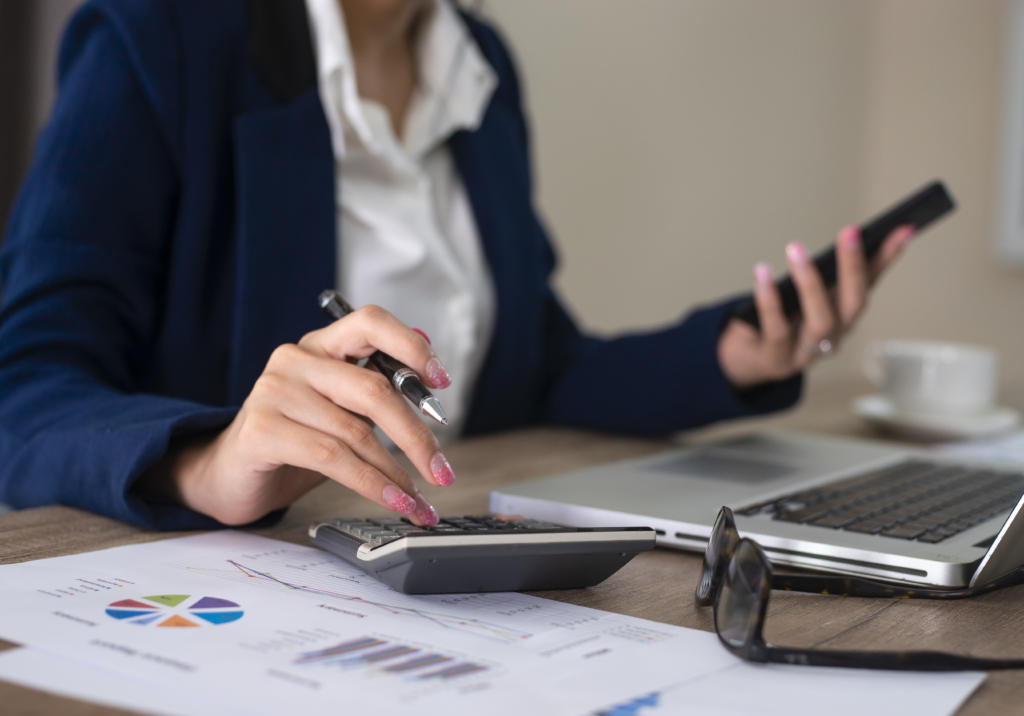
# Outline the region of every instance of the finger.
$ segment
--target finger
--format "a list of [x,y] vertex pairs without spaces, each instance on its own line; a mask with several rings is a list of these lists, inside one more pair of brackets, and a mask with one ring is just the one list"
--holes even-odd
[[754,269],[754,298],[761,329],[761,343],[771,365],[778,368],[787,367],[792,337],[792,328],[783,311],[781,297],[774,283],[770,266],[765,263],[758,263]]
[[315,390],[335,405],[368,418],[382,429],[408,457],[410,461],[428,482],[442,486],[452,485],[455,478],[451,465],[441,451],[436,437],[427,425],[416,415],[408,402],[383,375],[376,371],[308,353],[306,358],[297,360],[296,366],[302,373],[302,378]]
[[850,326],[863,309],[866,302],[869,279],[867,264],[862,247],[859,229],[855,224],[844,228],[840,231],[837,243],[838,284],[837,289],[838,307],[840,323],[843,328]]
[[[254,391],[275,395],[290,390],[288,382],[309,386],[335,406],[377,423],[405,453],[427,481],[437,485],[448,486],[454,482],[455,476],[450,464],[441,452],[436,438],[424,422],[417,417],[404,397],[377,371],[309,352],[297,346],[284,345],[275,350]],[[341,435],[354,431],[353,441],[377,439],[360,433],[370,427],[362,427],[344,417],[323,415],[325,407],[311,406],[317,421],[313,426],[330,434]],[[306,422],[293,413],[291,418]],[[302,399],[292,390],[293,399]],[[274,397],[272,401],[276,406],[280,398]]]
[[360,308],[322,329],[308,334],[300,341],[300,345],[339,359],[365,358],[379,350],[393,357],[416,371],[430,387],[444,388],[451,384],[451,378],[443,364],[430,348],[430,344],[424,337],[404,324],[391,314],[378,306],[369,305]]
[[285,464],[316,471],[345,486],[375,503],[406,516],[415,514],[418,506],[415,498],[373,466],[362,460],[338,438],[298,423],[281,414],[274,419],[263,417],[258,425],[248,427],[249,435],[247,439],[260,459],[270,464]]
[[417,502],[417,508],[413,515],[408,518],[420,525],[430,526],[434,526],[438,524],[440,520],[438,512],[422,494],[417,491],[409,494],[414,494]]
[[915,228],[911,225],[906,225],[897,228],[887,237],[881,248],[871,262],[870,279],[872,283],[898,258],[915,233]]
[[277,398],[278,410],[293,421],[340,439],[360,458],[373,465],[393,479],[404,472],[393,457],[378,439],[372,422],[341,407],[305,382],[289,382],[286,386],[278,391]]
[[415,500],[416,507],[412,514],[407,515],[409,520],[420,525],[433,526],[439,523],[439,516],[433,505],[414,485],[412,479],[380,441],[371,422],[340,408],[313,389],[302,391],[306,396],[306,401],[290,401],[282,412],[294,421],[342,439],[357,457],[378,470]]
[[307,385],[294,383],[279,393],[281,411],[288,419],[339,439],[362,460],[376,468],[406,492],[416,498],[418,506],[416,513],[422,523],[436,524],[427,514],[436,519],[436,512],[428,500],[419,493],[410,477],[379,439],[371,422],[340,407]]
[[795,352],[797,364],[806,365],[813,359],[816,347],[821,340],[830,336],[835,328],[835,317],[829,296],[819,273],[811,261],[805,247],[800,242],[792,242],[786,248],[787,260],[797,291],[803,316],[800,333]]

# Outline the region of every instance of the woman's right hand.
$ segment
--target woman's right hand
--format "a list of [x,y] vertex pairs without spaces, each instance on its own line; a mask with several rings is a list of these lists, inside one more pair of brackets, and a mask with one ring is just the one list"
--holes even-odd
[[171,487],[178,502],[229,525],[245,524],[289,504],[327,477],[419,524],[435,525],[439,517],[430,503],[419,493],[412,479],[375,435],[374,426],[380,426],[429,484],[450,486],[455,477],[432,432],[383,374],[355,363],[380,349],[417,371],[426,386],[442,389],[450,384],[450,377],[424,337],[378,306],[365,306],[323,328],[305,335],[297,344],[277,347],[235,418],[221,433],[201,443],[185,446],[169,459],[160,479],[172,481],[156,489]]

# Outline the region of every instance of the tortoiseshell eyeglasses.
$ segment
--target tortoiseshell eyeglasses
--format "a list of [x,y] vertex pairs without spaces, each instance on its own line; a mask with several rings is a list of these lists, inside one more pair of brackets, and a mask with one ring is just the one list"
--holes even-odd
[[868,580],[828,575],[774,575],[770,562],[761,547],[754,540],[740,537],[731,510],[723,506],[716,520],[705,554],[702,574],[695,593],[696,601],[702,605],[713,605],[715,628],[721,642],[734,654],[748,661],[824,666],[930,671],[1024,669],[1024,659],[992,659],[929,651],[909,651],[887,652],[799,649],[774,646],[764,640],[763,631],[771,589],[866,597],[952,599],[968,597],[1003,586],[1024,582],[1024,569],[1019,569],[993,582],[977,588],[956,590],[917,589]]

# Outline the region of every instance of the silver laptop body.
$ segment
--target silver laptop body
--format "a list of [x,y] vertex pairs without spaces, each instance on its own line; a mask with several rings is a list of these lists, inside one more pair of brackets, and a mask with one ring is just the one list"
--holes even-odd
[[767,504],[798,491],[823,486],[865,472],[885,468],[913,459],[1007,473],[1024,473],[1022,466],[946,459],[932,452],[908,450],[877,442],[792,433],[757,433],[697,446],[672,449],[648,457],[607,464],[561,475],[504,487],[491,493],[490,511],[500,514],[517,514],[574,526],[648,525],[656,529],[660,546],[702,551],[721,505],[733,507],[741,535],[756,539],[775,564],[880,579],[908,584],[952,589],[983,584],[1024,564],[1024,497],[1016,498],[1016,504],[960,533],[935,543],[782,521],[768,514],[742,514],[745,509]]

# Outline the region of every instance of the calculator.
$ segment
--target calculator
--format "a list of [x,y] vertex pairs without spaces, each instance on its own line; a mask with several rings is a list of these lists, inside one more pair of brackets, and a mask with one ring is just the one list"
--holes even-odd
[[570,527],[518,516],[481,515],[441,519],[435,527],[421,527],[399,518],[338,519],[309,526],[310,541],[349,562],[401,592],[413,594],[566,589],[593,586],[617,571],[638,553],[655,547],[656,532],[649,527]]

